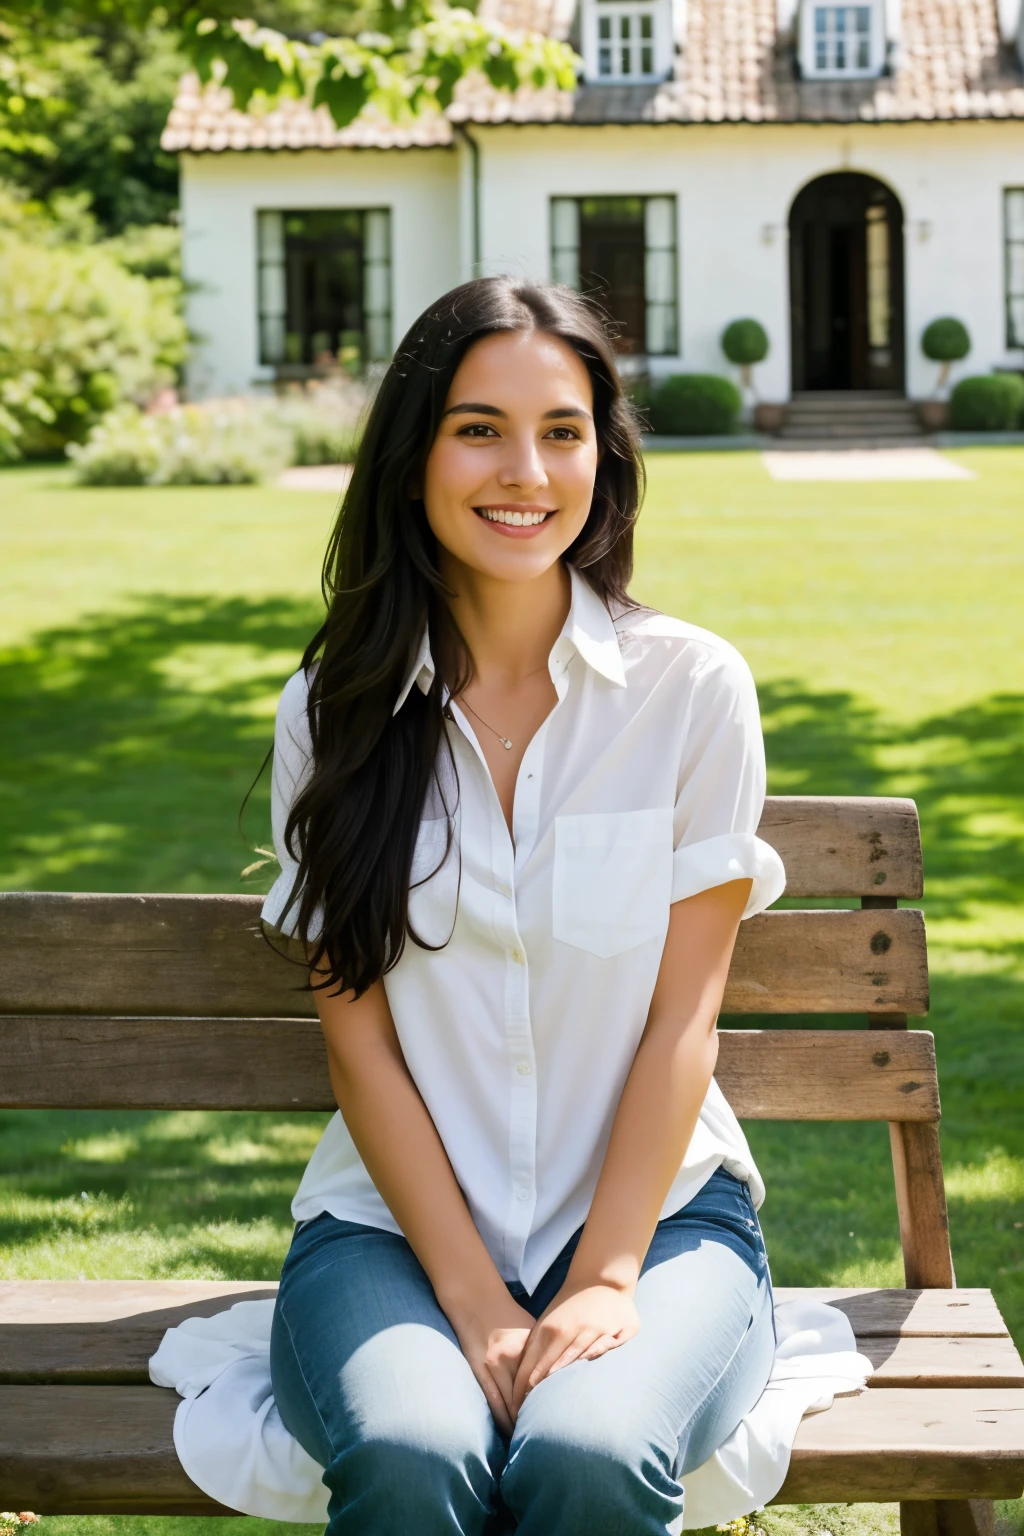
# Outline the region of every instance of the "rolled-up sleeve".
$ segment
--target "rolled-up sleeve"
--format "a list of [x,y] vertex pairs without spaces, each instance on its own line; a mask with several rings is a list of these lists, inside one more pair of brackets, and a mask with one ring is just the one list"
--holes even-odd
[[[307,779],[312,765],[312,750],[307,713],[308,681],[301,669],[289,679],[281,695],[276,714],[271,793],[271,816],[274,850],[280,866],[280,874],[265,899],[261,912],[261,920],[266,927],[287,937],[298,937],[298,862],[285,837],[286,824],[294,801]],[[315,931],[301,936],[311,940],[317,938],[319,925],[315,925]]]
[[764,751],[756,691],[748,666],[733,648],[722,644],[704,658],[693,680],[674,816],[673,902],[734,880],[749,878],[753,883],[743,917],[751,917],[776,901],[785,888],[785,872],[778,853],[756,835],[763,808],[766,778]]

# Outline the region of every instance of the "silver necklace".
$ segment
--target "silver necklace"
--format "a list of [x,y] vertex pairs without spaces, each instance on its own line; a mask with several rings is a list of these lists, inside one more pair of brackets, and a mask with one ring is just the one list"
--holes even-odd
[[481,717],[463,696],[460,701],[474,716],[481,723],[497,738],[506,750],[512,750],[513,744],[511,739],[503,735]]

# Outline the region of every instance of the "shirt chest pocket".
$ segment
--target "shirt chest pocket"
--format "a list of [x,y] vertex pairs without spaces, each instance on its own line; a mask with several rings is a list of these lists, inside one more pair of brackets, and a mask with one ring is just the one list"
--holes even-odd
[[672,884],[672,811],[669,807],[652,810],[557,817],[555,821],[555,851],[553,881],[553,938],[605,958],[666,935]]
[[459,880],[459,853],[454,834],[446,857],[449,829],[448,820],[442,818],[422,820],[418,830],[410,874],[408,911],[411,928],[423,942],[432,947],[445,945],[451,938],[456,916]]

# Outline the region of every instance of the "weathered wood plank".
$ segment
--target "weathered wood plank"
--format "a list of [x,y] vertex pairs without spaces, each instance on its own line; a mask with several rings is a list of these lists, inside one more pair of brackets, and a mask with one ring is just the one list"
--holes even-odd
[[[59,1014],[129,1016],[313,1017],[315,1010],[302,967],[277,955],[259,933],[259,899],[242,896],[157,896],[0,893],[0,1014]],[[927,957],[923,918],[915,909],[885,911],[820,911],[766,912],[742,924],[723,1003],[724,1013],[927,1013],[928,1004]]]
[[[778,1498],[779,1503],[977,1497],[1014,1498],[1024,1485],[1024,1390],[990,1388],[986,1390],[888,1390],[837,1399],[830,1411],[806,1417],[798,1430],[790,1471]],[[171,1391],[139,1386],[0,1386],[0,1506],[30,1507],[41,1513],[219,1513],[186,1477],[173,1451],[172,1422],[178,1399]]]
[[919,899],[924,889],[920,833],[917,810],[913,800],[876,797],[791,797],[767,798],[758,834],[779,852],[787,871],[787,894],[800,897],[879,896]]
[[[911,1125],[893,1123],[889,1127],[906,1286],[943,1288],[956,1286],[949,1241],[948,1221],[938,1129],[935,1125]],[[886,1046],[898,1036],[885,1034]]]
[[990,1290],[981,1288],[937,1289],[842,1288],[830,1287],[807,1290],[775,1286],[775,1295],[778,1302],[809,1295],[837,1307],[845,1313],[859,1340],[893,1336],[931,1338],[958,1336],[977,1338],[1009,1338],[1009,1332]]
[[[0,1107],[335,1109],[320,1026],[312,1021],[268,1019],[193,1019],[139,1020],[32,1016],[0,1018]],[[740,1118],[810,1120],[936,1121],[940,1112],[932,1034],[913,1030],[882,1038],[866,1031],[722,1031],[716,1078]]]
[[1024,1389],[894,1389],[837,1398],[827,1412],[806,1416],[798,1429],[789,1473],[776,1503],[976,1498],[1017,1498],[1024,1487]]
[[918,1338],[859,1339],[858,1348],[876,1367],[869,1384],[872,1388],[919,1387],[951,1388],[984,1386],[1024,1388],[1024,1364],[1010,1338]]
[[[149,1361],[166,1329],[193,1315],[211,1316],[241,1300],[273,1298],[278,1290],[275,1282],[96,1282],[0,1282],[0,1381],[30,1383],[147,1383]],[[876,1366],[871,1387],[931,1386],[1024,1386],[1024,1367],[988,1292],[905,1293],[896,1291],[852,1293],[807,1289],[798,1291],[776,1290],[778,1300],[813,1297],[831,1301],[849,1315],[858,1335],[858,1346]],[[951,1294],[970,1298],[954,1315],[988,1333],[947,1334],[958,1325],[929,1302]],[[946,1328],[947,1335],[912,1332],[916,1312],[920,1326]],[[859,1332],[858,1319],[868,1331]]]

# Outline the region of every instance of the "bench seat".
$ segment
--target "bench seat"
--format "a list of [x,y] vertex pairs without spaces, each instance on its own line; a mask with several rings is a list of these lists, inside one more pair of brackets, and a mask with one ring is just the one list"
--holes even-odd
[[[238,1300],[273,1297],[276,1285],[256,1282],[12,1282],[0,1284],[0,1506],[32,1507],[41,1513],[227,1513],[194,1486],[179,1465],[171,1438],[177,1395],[148,1384],[147,1363],[166,1328],[193,1314],[212,1315]],[[1016,1497],[1024,1480],[1024,1368],[990,1293],[986,1290],[778,1289],[776,1298],[813,1297],[840,1308],[850,1318],[861,1350],[876,1365],[869,1392],[837,1399],[831,1411],[803,1419],[780,1502],[902,1501]]]

